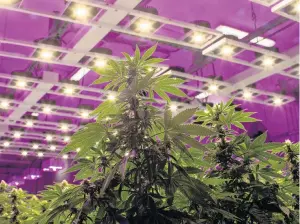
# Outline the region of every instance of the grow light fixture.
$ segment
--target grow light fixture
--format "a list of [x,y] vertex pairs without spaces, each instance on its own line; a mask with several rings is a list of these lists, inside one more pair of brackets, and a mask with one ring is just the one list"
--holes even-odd
[[170,109],[172,112],[176,112],[178,107],[177,106],[176,104],[171,104],[170,107]]
[[41,152],[39,152],[38,151],[37,156],[41,158],[42,157],[45,155]]
[[32,148],[36,150],[37,149],[39,148],[39,145],[37,144],[33,144]]
[[21,137],[21,133],[19,132],[15,132],[14,134],[14,138],[18,138],[17,139]]
[[248,35],[248,32],[243,31],[227,26],[221,25],[217,27],[216,30],[226,35],[231,35],[237,37],[239,39],[241,39]]
[[281,98],[275,98],[274,101],[273,101],[275,106],[279,106],[282,105],[283,101]]
[[299,22],[300,7],[300,3],[299,0],[284,0],[272,7],[271,11],[289,19]]
[[73,10],[73,15],[76,17],[80,19],[86,19],[88,17],[89,13],[89,12],[88,8],[84,5],[76,5]]
[[88,118],[89,116],[89,112],[87,111],[82,111],[81,113],[81,117],[84,118]]
[[48,114],[52,111],[50,107],[47,106],[43,108],[43,112],[47,114]]
[[62,166],[50,166],[49,169],[50,169],[55,172],[55,171],[60,170],[64,169],[63,168]]
[[24,171],[24,175],[23,179],[28,180],[35,180],[41,177],[40,172],[41,171],[37,168],[29,168]]
[[244,99],[248,100],[252,98],[252,93],[248,91],[245,91],[243,94]]
[[28,152],[26,151],[22,151],[21,154],[23,156],[27,156],[28,154]]
[[10,142],[9,141],[5,141],[3,144],[4,147],[9,147],[10,146]]
[[70,141],[70,137],[69,136],[65,136],[63,140],[65,142],[69,142]]
[[27,83],[26,82],[22,80],[19,80],[16,82],[16,86],[22,88],[26,87],[27,85]]
[[55,151],[56,150],[56,146],[55,145],[51,145],[50,148],[51,151]]
[[30,120],[26,121],[26,124],[24,124],[28,127],[33,127],[33,122]]
[[63,132],[69,131],[68,130],[68,125],[64,124],[62,124],[61,127],[60,127]]
[[136,23],[135,22],[136,27],[135,29],[136,31],[145,33],[152,32],[154,28],[154,22],[149,20],[142,19],[138,19]]
[[244,43],[224,37],[210,46],[203,50],[203,55],[209,56],[229,61],[231,62],[258,69],[265,69],[266,65],[270,64],[270,60],[266,63],[264,63],[260,60],[249,61],[245,59],[239,57],[242,53],[247,52],[245,53],[252,52],[261,56],[259,58],[265,59],[266,58],[274,58],[274,66],[286,60],[290,60],[290,57],[270,50],[265,49],[255,46]]
[[209,93],[205,91],[206,92],[203,92],[197,95],[195,98],[199,99],[203,99],[209,96]]
[[218,86],[215,84],[213,83],[208,86],[208,90],[211,92],[216,92],[218,90]]
[[67,87],[64,89],[64,93],[67,95],[71,95],[75,92],[73,88],[69,87]]
[[264,59],[263,60],[262,64],[266,67],[270,67],[274,65],[275,61],[275,59],[270,57],[268,57]]
[[[238,39],[242,39],[248,35],[249,33],[232,27],[221,25],[215,29],[226,35],[229,35],[237,37]],[[250,42],[264,47],[271,47],[275,46],[276,42],[270,39],[258,36],[258,37],[252,39]]]
[[222,46],[221,53],[222,55],[226,57],[228,57],[232,56],[234,52],[234,48],[231,46],[227,45],[223,47]]
[[47,141],[52,141],[53,140],[53,136],[51,135],[47,135],[46,138]]
[[260,37],[253,38],[253,39],[249,41],[252,43],[263,46],[263,47],[267,47],[269,48],[275,46],[276,42],[273,40],[266,38],[262,37],[258,36]]
[[109,94],[107,98],[109,99],[107,100],[114,101],[116,100],[116,95],[111,93],[112,94]]
[[82,79],[89,71],[90,73],[90,69],[85,67],[83,67],[79,69],[71,78],[72,81],[78,81]]
[[41,59],[50,60],[54,57],[54,52],[47,50],[42,50],[39,52],[39,56]]
[[206,35],[203,34],[199,32],[195,33],[191,36],[191,42],[196,43],[196,44],[204,42],[206,38]]
[[103,59],[96,59],[94,62],[94,66],[98,68],[103,68],[107,65],[107,61]]
[[67,154],[66,154],[61,157],[66,160],[69,158]]
[[0,105],[2,109],[8,109],[8,108],[10,104],[6,101],[2,101]]

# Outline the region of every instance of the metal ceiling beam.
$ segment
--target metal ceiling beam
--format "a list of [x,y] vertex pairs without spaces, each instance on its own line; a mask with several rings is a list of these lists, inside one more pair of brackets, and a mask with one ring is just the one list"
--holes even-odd
[[59,78],[59,77],[58,73],[51,72],[45,71],[43,74],[43,80],[46,82],[40,83],[39,83],[37,87],[33,89],[32,90],[30,94],[26,97],[24,101],[23,100],[24,106],[21,108],[17,108],[9,115],[8,119],[13,120],[19,120],[32,106],[36,105],[39,100],[53,88],[54,84],[54,83],[58,82]]
[[[247,36],[240,40],[241,42],[248,43],[253,39],[259,36],[263,36],[263,34],[272,29],[282,24],[287,21],[289,20],[287,19],[282,17],[278,17],[258,28],[253,32],[249,33]],[[199,64],[199,66],[196,62],[188,72],[191,73],[193,73],[197,71],[201,68],[203,68],[207,65],[214,62],[217,59],[210,57],[209,57],[202,55],[202,50],[201,52],[197,51],[193,52],[198,55],[200,61]],[[216,43],[219,39],[215,41]]]
[[299,46],[297,46],[292,48],[286,52],[285,53],[291,57],[291,59],[286,61],[284,61],[276,65],[270,69],[261,70],[255,69],[252,68],[242,72],[232,77],[232,78],[226,81],[230,82],[233,86],[228,87],[221,91],[225,94],[229,94],[234,91],[236,90],[245,88],[245,87],[257,82],[270,76],[277,73],[281,74],[278,72],[284,70],[298,63],[299,63],[299,56],[298,52],[299,50]]

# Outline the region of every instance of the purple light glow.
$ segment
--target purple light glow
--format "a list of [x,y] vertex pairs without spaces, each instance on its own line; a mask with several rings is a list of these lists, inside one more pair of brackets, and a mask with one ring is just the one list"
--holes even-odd
[[[29,167],[38,170],[33,172],[25,171],[21,180],[34,180],[42,178],[41,185],[47,183],[51,184],[61,170],[68,168],[68,160],[57,159],[57,154],[70,140],[70,136],[89,120],[79,112],[94,109],[102,102],[100,90],[104,88],[106,84],[92,85],[93,81],[100,76],[93,71],[89,71],[75,84],[83,88],[94,87],[95,91],[83,91],[77,96],[63,94],[57,95],[51,91],[59,90],[58,84],[64,80],[69,80],[79,69],[75,64],[87,57],[80,54],[92,53],[96,55],[104,50],[110,51],[112,56],[122,57],[121,51],[132,54],[137,43],[143,52],[158,41],[111,30],[101,38],[92,41],[83,38],[90,37],[91,27],[74,22],[69,22],[64,31],[57,23],[56,19],[0,8],[0,40],[1,52],[6,55],[1,56],[0,65],[1,82],[0,93],[4,98],[8,97],[17,104],[0,100],[0,106],[5,107],[1,112],[1,118],[8,121],[16,114],[21,116],[12,119],[16,121],[12,124],[0,123],[0,129],[3,133],[12,134],[11,128],[18,128],[24,124],[21,137],[15,136],[4,149],[0,149],[3,168],[0,168],[0,179],[10,182],[10,176],[18,175],[25,169]],[[229,83],[230,87],[241,86],[241,99],[233,101],[241,108],[251,112],[258,112],[254,116],[262,121],[244,125],[250,136],[256,135],[258,131],[268,131],[267,141],[283,142],[288,138],[293,142],[299,142],[299,86],[298,73],[288,76],[284,73],[291,74],[294,65],[269,74],[264,70],[255,69],[252,74],[253,67],[229,61],[223,58],[218,59],[210,56],[204,56],[200,53],[208,47],[192,49],[176,44],[168,44],[162,41],[158,43],[157,51],[154,56],[168,59],[162,63],[165,67],[174,66],[195,78],[210,78],[214,75],[224,81]],[[174,6],[174,0],[141,0],[137,7],[157,10],[158,16],[176,21],[185,22],[195,26],[195,21],[207,23],[209,28],[215,33],[216,28],[223,25],[245,32],[251,35],[255,32],[249,0],[191,0],[187,1],[178,0]],[[270,26],[275,20],[279,21],[282,17],[271,11],[269,7],[253,3],[257,19],[257,29],[266,31],[259,36],[275,41],[275,51],[291,58],[299,51],[299,23],[289,19],[278,26]],[[32,45],[54,37],[59,33],[56,43],[66,51],[80,49],[79,58],[75,59],[74,63],[66,63],[70,53],[64,53],[59,56],[56,63],[42,63],[34,68],[32,58],[28,60],[35,53],[35,47],[18,45],[22,43],[28,43]],[[184,90],[189,98],[177,98],[170,96],[173,101],[188,101],[193,105],[200,106],[202,101],[194,98],[207,98],[208,102],[215,104],[226,101],[231,98],[234,91],[226,95],[229,90],[225,88],[210,95],[206,92],[196,90],[203,87],[206,82],[187,78],[185,83],[190,89]],[[39,13],[63,13],[68,5],[64,0],[41,1],[37,0],[23,0],[21,10],[29,10]],[[243,84],[248,80],[247,86],[254,86],[254,90],[266,91],[296,98],[291,102],[278,107],[257,103],[257,100],[269,100],[269,95],[258,95],[244,96],[245,90]],[[163,36],[167,39],[172,38],[178,41],[188,34],[183,27],[167,24],[156,30],[154,34]],[[23,81],[14,86],[10,86],[12,79],[17,79],[12,72],[28,72],[29,68],[33,68],[30,72],[34,81]],[[44,157],[39,157],[36,163],[38,151],[28,150],[26,155],[17,150],[24,145],[32,150],[33,143],[31,137],[38,141],[39,151],[44,153]],[[250,62],[257,59],[253,52],[246,51],[236,57]],[[54,83],[53,88],[35,97],[42,80],[48,85]],[[26,122],[21,123],[23,114],[34,117],[32,125],[26,126]],[[110,18],[108,9],[100,12],[94,19],[95,24],[103,16]],[[128,15],[121,19],[120,24],[124,29],[131,19]],[[34,103],[30,110],[16,105],[22,105],[24,101]],[[63,132],[60,122],[66,119],[68,128]],[[47,133],[53,137],[51,144],[56,145],[51,148],[46,138]],[[110,4],[115,4],[115,0],[100,1]],[[248,45],[261,47],[249,40]],[[203,38],[197,37],[193,42],[201,42]],[[157,103],[157,107],[164,108],[164,103]],[[50,74],[47,80],[43,80],[45,73]],[[22,59],[11,55],[24,55]],[[134,157],[134,149],[129,157]],[[87,105],[91,108],[79,108]],[[285,156],[282,152],[277,156]],[[18,179],[19,186],[23,183]],[[259,78],[252,79],[255,75]],[[43,123],[37,127],[37,123]]]

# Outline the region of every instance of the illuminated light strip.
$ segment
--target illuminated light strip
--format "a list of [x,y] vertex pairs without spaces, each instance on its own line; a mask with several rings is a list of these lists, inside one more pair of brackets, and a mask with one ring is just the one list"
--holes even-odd
[[[290,56],[291,58],[290,60],[281,62],[281,63],[274,65],[272,69],[266,70],[248,69],[238,74],[227,80],[232,85],[222,90],[222,93],[228,95],[226,94],[231,94],[231,93],[240,89],[243,89],[249,85],[250,85],[268,77],[272,76],[273,74],[280,73],[277,71],[281,71],[291,67],[292,66],[298,63],[299,59],[299,57],[298,50],[299,52],[298,46],[296,46],[292,48],[285,52],[285,54]],[[282,96],[285,97],[287,96]]]
[[[12,149],[8,149],[10,148],[4,150],[3,152],[2,150],[2,154],[11,155],[15,155],[20,156],[21,154],[21,152],[18,147],[12,147],[16,149],[14,150]],[[58,153],[60,152],[54,153],[49,150],[51,152],[43,152],[44,154],[43,158],[48,157],[56,157],[60,154]],[[27,156],[36,156],[36,153],[38,152],[25,150],[28,152]]]
[[[0,43],[3,42],[7,43],[21,46],[25,46],[35,48],[40,48],[39,44],[16,40],[1,40],[0,38]],[[81,77],[86,72],[91,68],[85,67],[83,65],[75,63],[72,63],[71,66],[80,67],[80,68],[71,78],[72,80],[76,80],[72,77],[74,77],[77,79]],[[104,57],[115,60],[124,60],[121,58],[109,55],[98,53],[94,53],[88,52],[83,56],[87,56],[95,58],[104,58]],[[261,69],[261,66],[258,66],[253,64],[239,59],[233,58],[229,57],[231,58],[227,58],[227,62],[228,61],[235,63],[244,65],[250,67]],[[79,52],[72,50],[71,51],[60,47],[56,47],[52,48],[52,46],[43,44],[43,46],[47,46],[47,49],[54,51],[58,51],[71,54],[72,53],[78,54]],[[167,69],[168,71],[168,67],[161,65],[155,65],[155,67],[162,68],[162,71],[159,71],[157,75],[164,73]],[[280,73],[285,76],[293,78],[299,78],[298,76],[294,76],[290,74],[288,74],[288,72],[281,71]],[[217,48],[223,44],[222,42],[216,42],[215,45],[214,49]],[[214,55],[212,55],[208,54],[211,56],[222,60],[225,58]],[[28,57],[29,56],[23,56],[22,59],[27,61]],[[57,63],[57,61],[47,61],[47,63]],[[194,76],[190,76],[189,79],[193,81],[195,76]],[[38,61],[33,58],[29,60],[36,61]],[[60,62],[59,60],[59,64],[65,64]],[[36,80],[32,80],[33,83]],[[70,64],[67,65],[70,66]],[[185,89],[185,87],[182,88]]]
[[129,9],[115,4],[114,5],[101,2],[97,2],[88,0],[66,0],[69,2],[74,2],[83,4],[99,8],[106,9],[106,10],[111,9],[123,11],[127,12],[129,15],[133,15],[134,16],[148,19],[165,24],[191,29],[191,30],[199,32],[203,32],[209,34],[218,36],[222,36],[222,34],[214,30],[209,28],[203,27],[193,24],[180,21],[176,21],[168,18],[163,17],[149,13],[136,10]]
[[64,62],[59,61],[55,60],[45,60],[38,58],[32,57],[22,54],[12,53],[8,52],[0,51],[0,56],[24,60],[36,61],[44,63],[48,63],[68,66],[79,67],[85,67],[80,64],[75,64]]
[[[299,10],[297,15],[291,15],[281,10],[289,6],[297,3],[300,4],[299,0],[283,0],[271,8],[271,11],[280,15],[287,18],[295,21],[298,22],[300,21],[299,17],[300,9]],[[295,9],[296,11],[298,10],[296,9]]]
[[[82,50],[86,52],[90,52],[105,36],[111,32],[111,28],[109,28],[105,26],[99,26],[96,24],[103,23],[109,23],[111,27],[112,26],[115,26],[119,24],[128,14],[125,12],[120,11],[111,9],[108,9],[95,24],[97,25],[93,27],[82,37],[81,37],[79,41],[74,45],[73,49],[78,50]],[[135,8],[142,0],[116,0],[114,4],[123,5],[127,5],[125,6],[131,9]],[[68,54],[63,58],[63,62],[65,60],[75,62],[79,62],[84,54],[76,54],[70,53],[72,54]]]
[[[46,135],[38,134],[38,132],[29,132],[33,134],[28,134],[28,131],[24,132],[23,132],[17,131],[22,134],[22,137],[21,137],[17,139],[27,139],[39,141],[46,141],[45,136],[46,138]],[[60,136],[51,134],[53,137],[57,137],[52,141],[55,142],[66,143],[62,140],[64,139]],[[10,131],[5,133],[5,136],[10,138],[14,138],[13,136],[13,132]],[[58,150],[60,146],[61,148],[61,149],[65,147],[60,145],[59,145],[55,145]],[[49,143],[49,145],[53,145],[55,144],[52,144]]]
[[203,51],[203,54],[208,54],[213,51],[217,49],[222,46],[227,45],[235,47],[238,47],[242,49],[242,51],[248,50],[249,51],[255,52],[268,56],[273,57],[284,60],[288,60],[291,59],[290,57],[283,54],[278,53],[268,50],[251,45],[237,41],[229,39],[225,37],[226,38],[223,38],[214,44],[207,48]]
[[82,79],[87,73],[91,71],[89,68],[80,68],[71,78],[71,80],[76,81],[78,81]]
[[[18,148],[27,149],[30,151],[36,152],[33,150],[43,150],[50,151],[49,149],[49,145],[47,144],[38,143],[39,147],[38,149],[33,149],[32,146],[34,143],[17,142],[14,142],[12,141],[9,147],[10,148],[16,148],[14,147]],[[60,145],[54,145],[57,146],[57,150],[61,150],[65,147]],[[3,142],[5,141],[0,141],[0,145],[3,145]]]
[[[238,38],[238,39],[242,39],[248,35],[249,33],[229,26],[220,25],[215,29],[221,32],[226,35],[232,35]],[[270,39],[259,36],[254,38],[249,42],[259,45],[260,45],[264,47],[273,47],[276,43],[276,42]]]
[[[214,80],[207,78],[196,76],[190,74],[174,71],[168,71],[166,74],[174,75],[175,76],[188,79],[190,80],[194,80],[202,82],[205,82],[209,83],[213,81],[215,84],[224,86],[228,88],[232,85],[231,83],[222,81]],[[98,93],[100,92],[106,95],[111,93],[115,93],[115,92],[103,90],[93,87],[88,87],[71,84],[59,83],[55,83],[55,86],[59,86],[60,88],[65,87],[70,87],[74,89],[79,89],[82,91],[86,91]],[[181,87],[189,90],[198,92],[200,93],[204,91],[202,88],[197,88],[190,86],[188,86],[183,84]],[[98,101],[102,101],[105,100],[101,97],[97,97],[80,95],[79,94],[74,97],[86,98]],[[35,79],[33,78],[25,78],[24,80],[38,83],[42,83],[45,81]],[[282,97],[283,98],[287,96],[285,96],[270,92],[264,92],[265,95]],[[0,73],[0,77],[5,78],[12,78],[12,76],[3,74]],[[65,96],[65,94],[53,92],[50,91],[51,93],[59,95]],[[156,99],[160,103],[164,103],[164,101],[162,100]],[[228,92],[227,96],[231,96]],[[165,67],[164,71],[167,69]],[[223,91],[222,89],[222,93],[223,95]]]
[[[193,32],[197,32],[207,34],[214,36],[209,40],[204,42],[206,44],[201,45],[201,49],[209,45],[222,36],[222,34],[215,30],[208,28],[199,26],[195,24],[188,23],[180,21],[177,21],[149,13],[136,10],[130,9],[120,6],[117,4],[111,5],[113,4],[106,4],[101,2],[97,2],[88,0],[68,0],[66,1],[73,2],[88,5],[93,7],[105,9],[107,10],[112,9],[126,12],[130,15],[144,19],[148,19],[152,21],[162,23],[162,25],[171,25],[183,28],[187,28],[192,30]],[[194,48],[199,48],[199,44],[188,44],[182,41],[178,42],[177,40],[175,43],[173,38],[162,39],[166,37],[163,36],[151,35],[127,30],[120,27],[116,27],[112,29],[118,32],[123,32],[132,35],[145,37],[146,38],[172,42],[176,44]]]
[[[61,88],[66,87],[70,87],[74,89],[78,89],[82,91],[86,91],[98,93],[102,93],[106,95],[112,93],[117,94],[117,92],[113,91],[104,90],[94,87],[88,87],[65,83],[58,82],[52,84]],[[101,95],[101,97],[97,97],[81,95],[75,96],[76,97],[77,97],[96,100],[98,101],[102,101],[104,100]],[[41,83],[47,83],[46,81],[40,80],[37,79],[24,77],[24,80],[31,80],[32,82]],[[183,103],[178,103],[176,104],[181,105],[186,108],[191,108],[191,105]],[[65,94],[54,92],[50,90],[50,91],[47,92],[59,95],[66,96]],[[157,102],[163,104],[164,104],[166,103],[167,102],[161,99],[156,99]],[[5,75],[6,74],[0,73],[0,77],[4,77]],[[9,74],[7,74],[7,78],[13,77]]]
[[[221,85],[226,87],[218,92],[220,92],[220,94],[230,97],[234,96],[230,93],[234,91],[232,91],[228,92],[224,90],[228,89],[233,88],[232,84],[228,82],[226,82],[215,80],[210,79],[202,77],[195,77],[198,81],[205,82],[214,82],[215,84],[220,86]],[[282,105],[293,101],[296,99],[293,97],[284,95],[266,91],[249,88],[250,91],[253,92],[269,96],[282,98],[283,99],[288,99],[288,101],[283,103]],[[186,78],[188,78],[193,75],[185,73],[174,71],[172,71],[171,74],[175,76]],[[265,105],[270,105],[270,104],[262,100],[250,99],[247,101],[252,102],[253,102]],[[216,95],[218,93],[215,93],[212,95]],[[234,90],[240,89],[236,87],[235,88],[237,89]],[[206,97],[210,95],[212,94],[208,94]],[[246,87],[241,88],[242,89]],[[204,92],[203,89],[202,92]]]
[[[60,131],[60,123],[58,122],[40,121],[41,120],[32,120],[34,124],[31,128],[34,129],[42,129],[54,131]],[[14,125],[26,128],[28,128],[26,125],[26,120],[28,119],[20,119],[15,121],[19,121],[24,123],[25,124],[21,124],[11,121],[4,121],[2,122],[3,124]],[[69,131],[65,133],[72,132],[73,132],[75,128],[77,128],[79,127],[73,124],[68,124],[69,129],[67,130]]]
[[[57,84],[57,83],[54,85],[59,85],[60,87],[61,88],[68,87],[77,89],[83,91],[91,91],[93,88],[94,90],[93,92],[99,93],[108,94],[112,91],[105,91],[98,88],[89,87],[85,87],[77,85],[69,84],[63,83],[65,84]],[[84,99],[97,100],[102,100],[102,97],[98,97],[85,95],[83,94],[75,93],[71,95],[68,96],[71,97],[76,97]],[[67,96],[66,94],[62,93],[59,92],[59,89],[55,90],[50,90],[49,93],[50,93],[62,96]],[[186,85],[181,85],[182,90],[183,89],[196,91],[193,88]],[[158,72],[161,73],[162,73],[168,69],[166,68],[165,68],[161,71]],[[27,58],[28,57],[23,56],[22,58],[19,56],[19,58],[20,58],[26,60]],[[197,78],[192,78],[195,76],[190,76],[191,79],[197,80]],[[9,57],[10,54],[9,53],[5,56]],[[43,83],[40,81],[38,81],[38,83]],[[33,58],[28,58],[30,60]],[[55,63],[56,63],[56,61],[52,62]],[[13,86],[10,87],[14,88]],[[1,52],[0,54],[1,56]],[[33,59],[35,59],[34,57]]]
[[[290,57],[283,54],[278,53],[270,51],[254,46],[252,46],[248,44],[226,38],[223,38],[223,39],[213,44],[209,47],[207,48],[203,51],[203,55],[205,55],[232,62],[237,63],[254,68],[259,69],[264,69],[264,65],[256,65],[253,63],[260,59],[253,60],[255,61],[250,62],[236,58],[233,56],[240,54],[244,51],[250,51],[262,54],[264,56],[271,57],[275,59],[279,59],[285,61],[291,60],[291,58]],[[218,50],[226,46],[230,46],[234,48],[241,48],[241,51],[230,56],[226,56],[218,55],[213,52],[216,50]]]
[[[182,41],[179,41],[175,39],[163,36],[151,34],[142,33],[131,31],[115,25],[107,23],[101,22],[92,23],[75,20],[67,18],[68,17],[53,15],[54,14],[41,13],[30,10],[14,8],[15,7],[0,6],[0,8],[4,8],[5,9],[24,13],[36,15],[49,18],[65,21],[73,23],[77,23],[83,25],[95,27],[101,27],[118,32],[124,33],[132,35],[146,38],[159,41],[167,42],[181,46],[183,46],[197,49],[201,49],[207,45],[211,43],[221,36],[222,36],[222,34],[217,35],[217,33],[218,32],[208,29],[209,28],[203,29],[201,27],[202,32],[206,31],[204,32],[208,32],[208,30],[212,33],[216,34],[217,36],[218,37],[213,38],[200,48],[198,44],[193,44]],[[192,28],[195,29],[196,25]]]
[[247,99],[246,101],[252,102],[261,103],[268,105],[273,105],[273,103],[268,103],[267,101],[271,100],[270,99],[264,100],[255,99],[255,98],[260,96],[261,95],[265,95],[269,97],[275,98],[279,98],[285,100],[287,100],[281,104],[283,105],[289,103],[295,100],[295,98],[290,96],[278,94],[276,93],[271,93],[266,91],[253,88],[247,87],[248,88],[243,88],[243,90],[242,92],[238,92],[234,94],[232,93],[231,95],[235,97],[237,99],[245,100],[245,99],[244,96],[239,97],[236,95],[243,94],[243,92],[249,92],[253,94],[253,93],[258,95],[252,96],[253,99]]
[[[43,108],[49,106],[53,109],[51,113],[53,115],[58,115],[65,116],[82,119],[83,118],[79,115],[80,113],[83,109],[79,108],[75,108],[62,106],[52,105],[40,103],[35,105],[36,109],[34,109],[34,110],[30,108],[26,111],[34,113],[35,112],[44,114],[43,109]],[[23,102],[0,97],[0,102],[5,100],[6,101],[11,104],[13,104],[13,106],[10,106],[10,109],[17,108],[15,107],[22,108],[23,110],[28,108],[26,104]],[[8,85],[3,87],[18,89],[14,86],[10,86]],[[64,111],[66,111],[66,113],[58,112],[59,110]],[[70,115],[70,111],[72,113],[78,114],[78,116],[71,114]],[[0,74],[0,77],[6,77],[4,76]]]

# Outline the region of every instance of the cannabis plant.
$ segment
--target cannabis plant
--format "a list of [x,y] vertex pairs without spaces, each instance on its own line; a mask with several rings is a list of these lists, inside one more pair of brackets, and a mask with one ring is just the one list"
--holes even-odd
[[219,199],[217,203],[220,208],[236,216],[238,220],[231,220],[221,215],[215,216],[214,223],[258,223],[265,224],[278,222],[279,223],[298,223],[293,214],[293,209],[291,202],[294,203],[291,197],[294,194],[298,195],[298,188],[296,184],[298,172],[298,164],[296,160],[295,152],[288,148],[287,152],[289,156],[293,178],[291,180],[282,174],[285,163],[282,158],[274,154],[282,151],[284,146],[280,143],[265,143],[267,135],[266,132],[254,139],[250,139],[244,131],[241,135],[239,129],[244,130],[243,122],[254,122],[257,120],[252,117],[253,113],[242,111],[236,111],[237,105],[233,105],[231,100],[225,104],[218,104],[213,107],[207,105],[206,110],[197,112],[197,122],[201,122],[204,126],[212,128],[219,135],[210,137],[208,146],[209,149],[205,155],[206,160],[215,165],[213,169],[207,170],[206,176],[220,179],[219,182],[214,182],[209,186],[215,191],[227,195],[224,199]]
[[[203,172],[199,164],[189,163],[198,152],[208,151],[206,147],[194,138],[198,136],[216,136],[218,130],[214,131],[198,124],[187,124],[198,108],[190,108],[173,115],[169,107],[170,95],[186,96],[177,86],[185,81],[168,75],[157,76],[153,65],[164,60],[151,57],[155,50],[155,45],[142,55],[137,47],[133,57],[123,52],[125,60],[121,61],[109,61],[106,69],[94,70],[102,76],[93,83],[107,83],[105,89],[113,94],[91,114],[97,116],[97,121],[86,125],[83,129],[73,135],[71,141],[61,153],[77,152],[73,165],[67,172],[77,171],[76,180],[83,180],[79,186],[70,185],[63,189],[57,186],[50,187],[42,194],[50,203],[48,209],[43,215],[39,223],[70,223],[77,224],[88,223],[109,224],[114,223],[147,224],[212,223],[213,217],[218,216],[225,217],[229,220],[237,218],[217,205],[217,198],[224,197],[215,193],[210,187],[203,183],[200,173]],[[154,107],[158,96],[167,102],[164,110]]]
[[0,224],[27,224],[36,223],[36,219],[39,215],[45,211],[46,201],[40,200],[34,195],[31,195],[27,193],[20,188],[20,189],[10,186],[3,181],[1,181],[0,186]]

